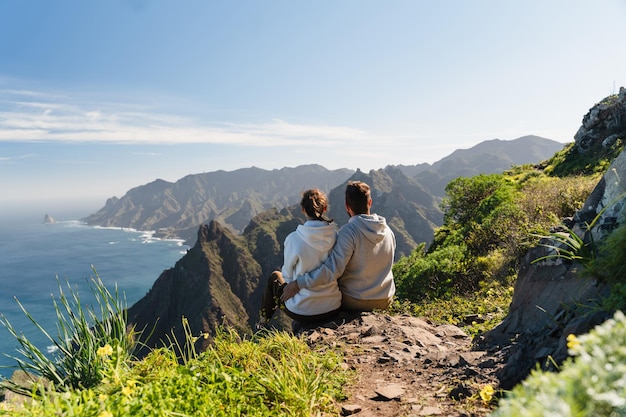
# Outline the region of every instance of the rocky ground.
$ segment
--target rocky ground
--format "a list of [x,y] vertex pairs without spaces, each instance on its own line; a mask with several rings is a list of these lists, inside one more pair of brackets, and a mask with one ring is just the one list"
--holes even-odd
[[356,380],[346,390],[348,398],[339,405],[341,414],[360,417],[449,416],[487,416],[492,409],[480,399],[480,390],[489,385],[497,389],[498,383],[495,373],[502,365],[503,360],[497,352],[473,351],[470,338],[455,325],[433,325],[420,318],[405,316],[392,316],[375,313],[364,313],[354,317],[346,317],[343,321],[329,324],[319,328],[301,331],[312,345],[325,344],[344,350],[346,366],[356,371]]

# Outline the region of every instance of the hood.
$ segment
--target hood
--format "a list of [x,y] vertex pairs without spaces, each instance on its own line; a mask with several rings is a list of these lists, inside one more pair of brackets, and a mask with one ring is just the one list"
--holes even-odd
[[331,251],[336,239],[337,229],[334,223],[330,224],[323,221],[306,221],[305,223],[297,227],[296,232],[300,237],[317,251],[324,252]]
[[370,242],[375,243],[379,243],[384,239],[387,228],[386,219],[380,215],[374,214],[369,215],[361,214],[350,218],[349,222],[357,224],[359,229]]

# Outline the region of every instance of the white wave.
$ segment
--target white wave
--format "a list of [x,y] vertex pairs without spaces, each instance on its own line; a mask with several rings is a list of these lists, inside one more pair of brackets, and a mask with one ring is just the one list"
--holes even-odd
[[58,349],[58,347],[54,345],[51,345],[46,347],[46,350],[48,354],[51,354],[57,351]]
[[92,226],[96,229],[111,230],[118,230],[128,232],[135,232],[133,233],[139,232],[137,229],[126,227],[103,226],[101,226],[95,225],[97,226]]

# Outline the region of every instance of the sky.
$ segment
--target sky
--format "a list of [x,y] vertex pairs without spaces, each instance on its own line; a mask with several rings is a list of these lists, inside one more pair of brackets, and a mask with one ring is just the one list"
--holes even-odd
[[532,134],[565,143],[572,141],[585,113],[596,103],[625,86],[626,0],[508,0],[387,0],[295,1],[281,0],[203,1],[131,0],[86,1],[74,0],[0,0],[0,209],[62,205],[84,209],[87,216],[103,206],[108,197],[121,197],[130,189],[158,179],[174,182],[189,174],[254,167],[273,169],[317,163],[329,169],[379,169],[388,165],[432,163],[454,152],[493,139],[510,140]]

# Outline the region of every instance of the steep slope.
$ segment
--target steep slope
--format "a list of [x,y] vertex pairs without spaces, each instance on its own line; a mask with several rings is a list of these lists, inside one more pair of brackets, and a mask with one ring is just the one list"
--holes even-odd
[[[177,262],[174,267],[164,271],[155,282],[148,293],[128,309],[128,321],[138,329],[146,329],[145,334],[151,336],[143,341],[148,347],[158,346],[172,337],[181,342],[185,340],[182,324],[182,317],[187,318],[194,335],[205,333],[213,334],[220,325],[227,324],[243,331],[249,329],[251,305],[245,306],[243,300],[251,300],[254,292],[259,286],[261,268],[250,255],[243,239],[235,235],[215,221],[199,228],[197,243]],[[200,339],[205,346],[208,340]]]
[[[500,350],[505,353],[506,365],[497,373],[502,389],[509,389],[521,381],[536,367],[553,370],[568,357],[567,338],[570,334],[578,335],[586,333],[613,315],[612,311],[605,306],[600,309],[601,301],[611,295],[612,290],[618,291],[624,280],[621,275],[613,277],[619,284],[614,288],[601,277],[591,276],[582,263],[558,257],[551,245],[559,245],[557,241],[547,239],[541,242],[548,245],[531,248],[526,255],[520,268],[508,314],[500,324],[482,337],[478,346],[488,350]],[[584,155],[585,164],[594,165],[599,160],[618,152],[596,187],[573,218],[568,220],[569,230],[574,233],[590,248],[600,248],[602,241],[623,226],[626,219],[626,155],[623,149],[622,140],[626,131],[626,90],[622,86],[618,95],[610,96],[593,106],[583,119],[583,124],[576,135],[574,144],[567,150],[565,158],[561,159],[558,171],[565,175],[576,173],[580,165],[571,162]],[[546,256],[553,256],[547,260],[536,261]]]
[[269,171],[253,167],[230,172],[222,171],[189,175],[173,183],[160,180],[131,189],[121,198],[110,198],[103,208],[83,220],[88,224],[93,225],[135,228],[139,230],[155,230],[167,236],[176,236],[189,237],[181,231],[196,230],[199,225],[217,219],[239,234],[252,217],[273,207],[283,207],[296,203],[300,193],[306,189],[315,187],[328,190],[345,180],[353,171],[347,169],[329,170],[318,165],[307,165],[294,168],[287,168]]

